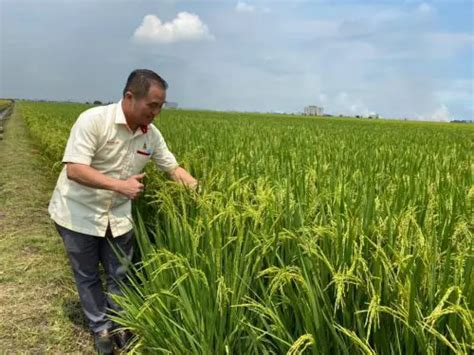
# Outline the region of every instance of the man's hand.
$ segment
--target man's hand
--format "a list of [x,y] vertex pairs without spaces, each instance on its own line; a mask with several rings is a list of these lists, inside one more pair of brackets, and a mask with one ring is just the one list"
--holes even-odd
[[198,186],[198,181],[190,174],[184,169],[180,167],[177,167],[177,168],[170,172],[169,174],[170,178],[174,181],[182,184],[194,190],[196,190]]
[[127,180],[123,180],[118,184],[117,191],[132,200],[138,197],[144,190],[144,186],[141,182],[145,175],[145,173],[140,174],[129,177]]

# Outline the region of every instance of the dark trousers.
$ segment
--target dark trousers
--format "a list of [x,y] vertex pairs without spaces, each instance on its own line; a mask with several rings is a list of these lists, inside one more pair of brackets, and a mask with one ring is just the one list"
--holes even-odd
[[[118,281],[126,282],[126,273],[132,259],[133,251],[133,230],[119,237],[113,238],[109,228],[105,237],[97,237],[72,231],[56,224],[57,229],[63,240],[72,268],[83,311],[89,323],[90,328],[94,333],[106,329],[112,329],[116,326],[107,316],[107,309],[117,311],[121,309],[109,298],[109,294],[121,294]],[[104,289],[100,278],[99,263],[103,265],[106,275],[106,292]],[[113,248],[119,248],[123,257],[118,258]]]

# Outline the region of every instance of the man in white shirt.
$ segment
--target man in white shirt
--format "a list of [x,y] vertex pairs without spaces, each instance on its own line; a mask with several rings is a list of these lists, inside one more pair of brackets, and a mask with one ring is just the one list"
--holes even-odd
[[[167,82],[151,70],[134,70],[128,78],[121,101],[116,104],[92,108],[82,113],[72,127],[63,159],[64,167],[60,175],[49,206],[49,212],[64,242],[72,267],[82,307],[94,336],[97,349],[104,353],[111,353],[113,346],[111,334],[115,324],[107,317],[107,308],[118,309],[102,288],[99,272],[99,262],[107,273],[107,293],[121,293],[117,281],[125,281],[126,270],[113,251],[113,247],[120,247],[129,263],[133,253],[133,230],[131,210],[131,201],[141,194],[144,190],[142,169],[150,159],[173,180],[193,188],[197,187],[197,181],[185,170],[179,166],[175,158],[168,148],[160,132],[152,123],[155,116],[159,114],[166,99]],[[126,334],[122,333],[115,338],[120,348],[126,340]]]

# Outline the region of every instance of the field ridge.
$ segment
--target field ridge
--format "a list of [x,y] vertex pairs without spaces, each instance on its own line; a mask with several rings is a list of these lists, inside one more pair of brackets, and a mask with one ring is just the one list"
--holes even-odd
[[50,221],[47,211],[47,205],[56,180],[41,153],[31,141],[24,121],[18,111],[14,110],[5,127],[4,141],[0,141],[0,316],[0,353],[20,352],[39,353],[80,351],[82,353],[92,353],[92,346],[88,332],[85,328],[70,270],[61,241]]

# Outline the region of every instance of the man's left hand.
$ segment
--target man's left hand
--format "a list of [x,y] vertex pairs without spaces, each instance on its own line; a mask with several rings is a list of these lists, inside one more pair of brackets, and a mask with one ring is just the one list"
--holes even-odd
[[194,190],[196,190],[198,186],[198,181],[190,174],[184,169],[180,167],[177,167],[177,168],[170,172],[169,174],[170,178],[174,181],[182,184]]

